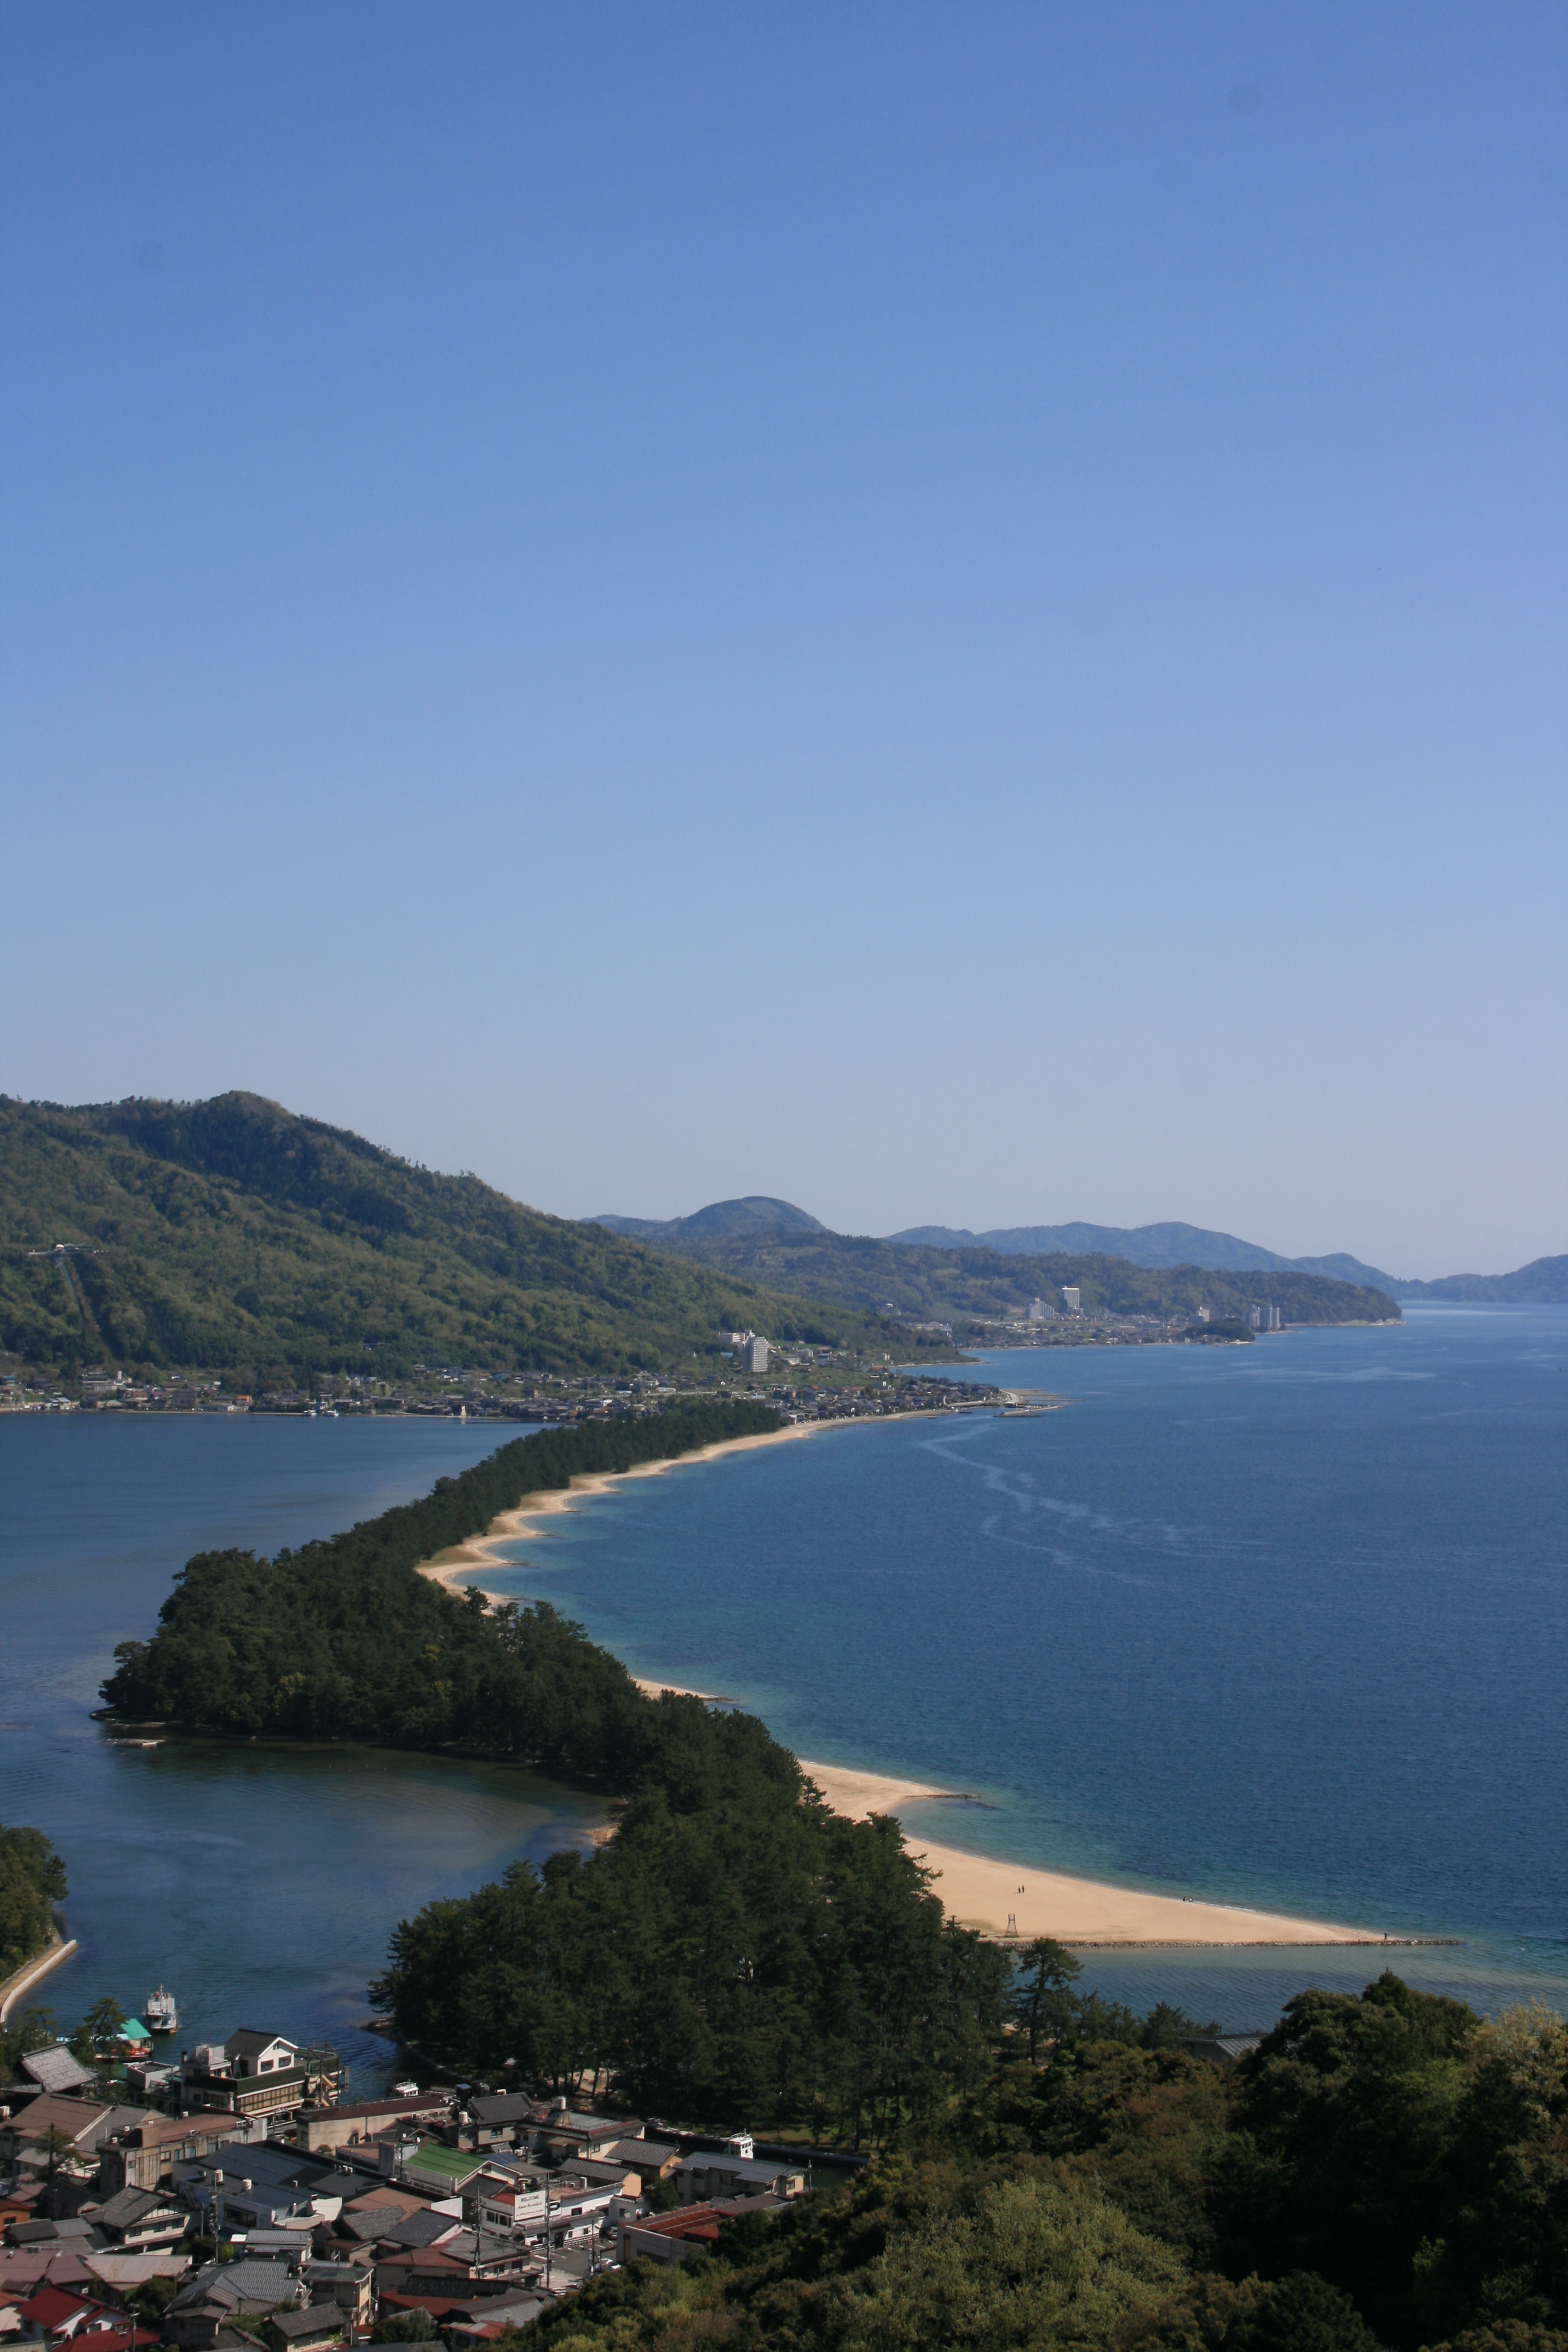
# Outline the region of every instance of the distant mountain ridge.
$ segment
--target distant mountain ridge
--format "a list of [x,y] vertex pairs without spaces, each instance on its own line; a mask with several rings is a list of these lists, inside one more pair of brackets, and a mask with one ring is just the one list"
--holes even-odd
[[[858,1240],[857,1246],[987,1255],[993,1257],[1100,1257],[1119,1259],[1154,1273],[1193,1268],[1228,1274],[1300,1274],[1382,1291],[1391,1298],[1532,1304],[1568,1304],[1568,1255],[1542,1257],[1508,1275],[1458,1275],[1428,1282],[1395,1277],[1345,1253],[1292,1258],[1225,1233],[1173,1220],[1133,1228],[1106,1227],[1083,1222],[974,1232],[939,1225],[916,1226],[873,1242]],[[806,1211],[773,1196],[754,1195],[712,1203],[688,1217],[661,1221],[605,1214],[586,1221],[684,1255],[701,1256],[719,1248],[758,1250],[771,1244],[843,1241]]]
[[1174,1221],[1131,1229],[1107,1227],[1079,1222],[1055,1226],[1028,1226],[977,1233],[932,1225],[907,1229],[886,1238],[897,1244],[990,1250],[1005,1255],[1099,1254],[1118,1256],[1154,1271],[1188,1264],[1216,1271],[1304,1272],[1381,1288],[1397,1297],[1405,1286],[1395,1278],[1343,1253],[1321,1257],[1291,1258],[1226,1234]]
[[1400,1286],[1399,1297],[1469,1303],[1568,1304],[1568,1254],[1540,1258],[1509,1274],[1491,1276],[1459,1275],[1426,1282],[1411,1281]]
[[1289,1266],[1287,1262],[1207,1270],[1190,1258],[1152,1267],[1099,1250],[1054,1251],[1030,1255],[969,1244],[956,1247],[836,1234],[795,1205],[771,1196],[748,1196],[710,1204],[689,1217],[662,1221],[611,1216],[587,1221],[672,1256],[712,1267],[777,1292],[861,1313],[895,1315],[906,1323],[978,1328],[1025,1313],[1032,1294],[1055,1301],[1063,1286],[1076,1286],[1087,1312],[1190,1318],[1205,1307],[1215,1314],[1244,1314],[1255,1298],[1277,1305],[1289,1323],[1342,1323],[1398,1319],[1398,1307],[1385,1288]]
[[827,1231],[818,1220],[792,1204],[771,1196],[748,1196],[712,1203],[688,1217],[664,1221],[647,1220],[605,1213],[585,1221],[626,1236],[668,1244],[679,1241],[747,1239],[768,1240],[800,1237]]

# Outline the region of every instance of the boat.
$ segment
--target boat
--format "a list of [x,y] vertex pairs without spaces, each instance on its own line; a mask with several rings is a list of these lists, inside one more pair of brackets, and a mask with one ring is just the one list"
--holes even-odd
[[148,1997],[145,2006],[145,2021],[151,2032],[156,2034],[173,2034],[178,2027],[178,2014],[176,1998],[161,1985]]

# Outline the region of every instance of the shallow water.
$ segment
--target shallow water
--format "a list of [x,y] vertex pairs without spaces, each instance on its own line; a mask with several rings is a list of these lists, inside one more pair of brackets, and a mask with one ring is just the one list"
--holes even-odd
[[[989,1359],[991,1376],[1069,1393],[1071,1406],[1034,1420],[969,1419],[848,1429],[628,1485],[507,1548],[512,1566],[485,1582],[551,1598],[642,1673],[689,1681],[753,1707],[798,1753],[977,1791],[981,1804],[910,1809],[910,1832],[1091,1876],[1360,1923],[1400,1936],[1458,1937],[1461,1949],[1390,1955],[1409,1978],[1490,2004],[1535,1990],[1568,2007],[1568,1806],[1562,1719],[1568,1684],[1568,1584],[1563,1470],[1568,1420],[1568,1312],[1425,1308],[1394,1328],[1291,1332],[1248,1348],[1025,1351]],[[1368,1954],[1130,1956],[1089,1963],[1102,1990],[1140,2002],[1178,1996],[1230,2023],[1255,2021],[1303,1980],[1365,1981]]]
[[337,2043],[363,2089],[385,2080],[394,2063],[387,2043],[363,2032],[366,1982],[384,1963],[392,1925],[435,1895],[463,1893],[520,1855],[584,1842],[604,1813],[600,1803],[504,1768],[368,1749],[289,1750],[176,1741],[146,1750],[109,1743],[90,1717],[116,1642],[148,1635],[178,1567],[195,1550],[237,1544],[271,1552],[410,1499],[516,1433],[449,1422],[8,1415],[0,1429],[0,1817],[42,1828],[66,1858],[70,1886],[66,1917],[81,1948],[34,1995],[67,2029],[106,1990],[134,2012],[161,1979],[181,1998],[180,2046],[252,2026]]

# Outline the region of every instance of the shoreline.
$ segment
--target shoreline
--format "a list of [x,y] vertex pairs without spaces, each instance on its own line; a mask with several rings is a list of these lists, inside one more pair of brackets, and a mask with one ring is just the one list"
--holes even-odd
[[[1024,1941],[1044,1935],[1079,1949],[1384,1947],[1435,1939],[1395,1938],[1367,1927],[1304,1918],[1248,1906],[1137,1890],[1001,1859],[905,1832],[908,1850],[931,1874],[933,1887],[951,1918],[997,1941]],[[912,1802],[963,1802],[969,1792],[825,1763],[801,1757],[796,1760],[831,1810],[857,1819],[881,1812],[897,1817]],[[639,1687],[651,1696],[666,1687],[715,1702],[722,1696],[636,1676]]]
[[[1360,1927],[1315,1920],[1193,1897],[1152,1894],[987,1856],[944,1843],[910,1839],[909,1851],[926,1869],[950,1918],[1000,1941],[1047,1936],[1075,1948],[1213,1948],[1391,1946],[1413,1941]],[[730,1440],[622,1472],[578,1474],[566,1488],[536,1490],[493,1521],[486,1531],[420,1565],[419,1572],[448,1591],[468,1589],[468,1579],[495,1562],[494,1546],[527,1534],[529,1523],[571,1510],[578,1499],[612,1492],[625,1479],[658,1475],[680,1465],[702,1463],[731,1454],[898,1420],[948,1417],[936,1412],[795,1423],[777,1431]],[[874,1812],[897,1815],[910,1803],[960,1800],[964,1794],[892,1775],[852,1769],[799,1758],[801,1768],[832,1810],[858,1819]],[[725,1695],[697,1689],[690,1683],[632,1676],[638,1688],[652,1697],[665,1689],[715,1704],[731,1704]],[[506,1598],[478,1586],[490,1604]]]
[[63,1937],[57,1924],[53,1930],[50,1942],[0,1985],[0,2028],[4,2026],[11,2011],[21,1998],[77,1951],[77,1938]]
[[[472,1537],[420,1564],[417,1571],[449,1592],[468,1588],[458,1583],[475,1570],[495,1564],[493,1546],[526,1534],[528,1520],[565,1513],[584,1497],[611,1493],[624,1480],[659,1475],[676,1467],[712,1461],[725,1455],[813,1437],[836,1430],[884,1424],[894,1420],[942,1417],[937,1414],[913,1413],[794,1423],[774,1431],[720,1441],[688,1453],[633,1465],[623,1472],[576,1473],[567,1487],[535,1490],[522,1496],[517,1506],[495,1518],[482,1535]],[[485,1591],[485,1600],[493,1603],[507,1597]]]

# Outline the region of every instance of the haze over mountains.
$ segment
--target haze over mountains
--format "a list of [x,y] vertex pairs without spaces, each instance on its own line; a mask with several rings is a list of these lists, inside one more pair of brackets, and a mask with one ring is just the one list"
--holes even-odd
[[[1427,1282],[1395,1277],[1347,1254],[1292,1258],[1225,1233],[1173,1221],[1124,1229],[1078,1222],[975,1232],[940,1225],[915,1226],[882,1238],[883,1246],[1014,1256],[1095,1255],[1121,1259],[1153,1272],[1189,1266],[1226,1273],[1301,1273],[1381,1290],[1392,1297],[1505,1303],[1568,1303],[1568,1255],[1542,1258],[1511,1273],[1491,1276],[1461,1274]],[[803,1242],[814,1234],[842,1241],[805,1210],[770,1196],[747,1196],[710,1204],[689,1216],[662,1222],[606,1213],[589,1220],[621,1234],[691,1256],[722,1244]]]

